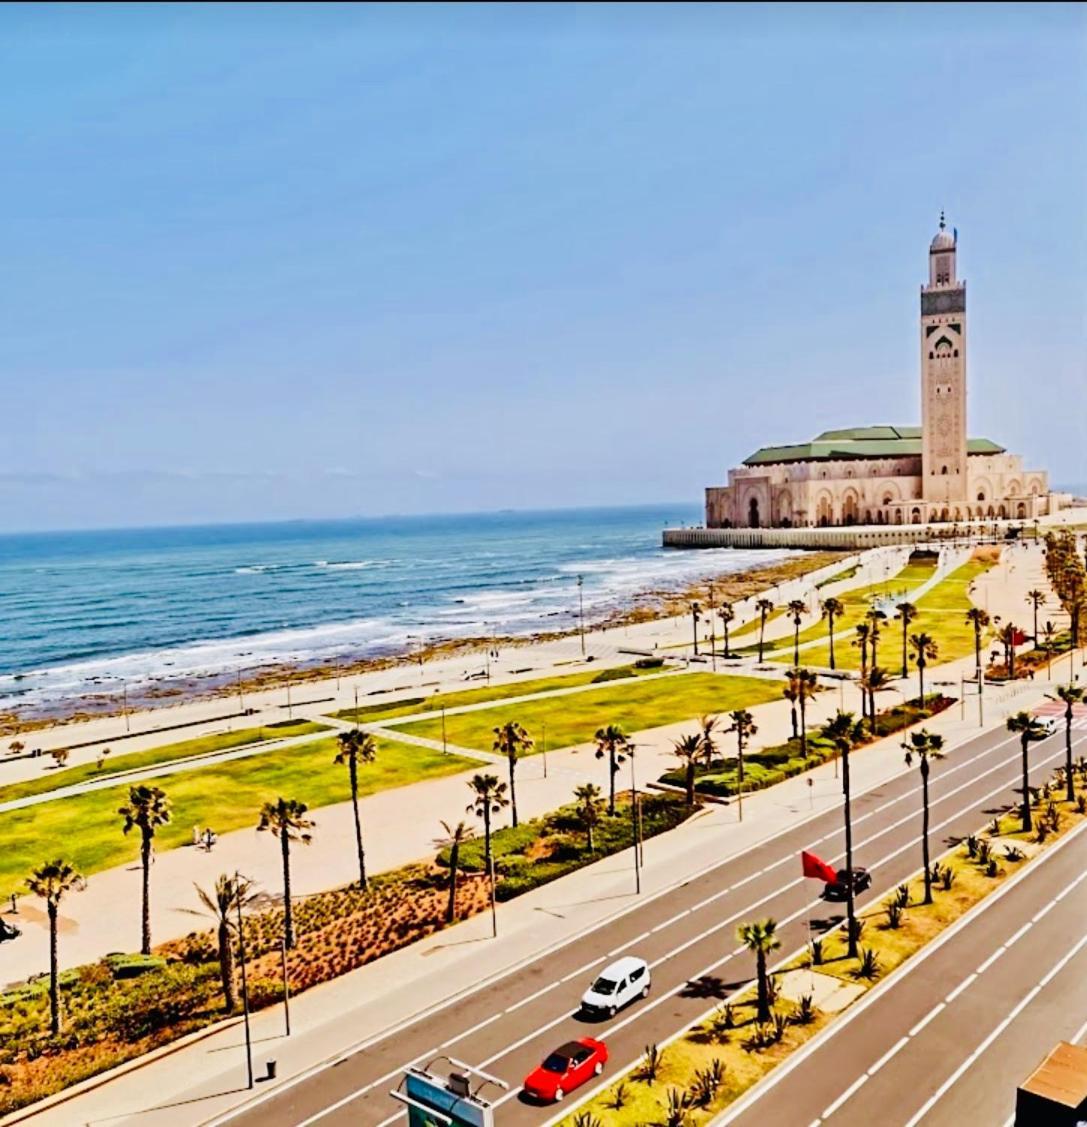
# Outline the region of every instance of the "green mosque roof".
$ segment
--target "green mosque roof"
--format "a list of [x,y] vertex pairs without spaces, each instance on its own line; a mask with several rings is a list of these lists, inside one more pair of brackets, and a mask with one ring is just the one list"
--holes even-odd
[[[922,452],[922,432],[921,427],[871,426],[825,431],[806,443],[791,445],[763,447],[744,460],[744,465],[753,466],[787,462],[843,460],[920,456]],[[985,455],[1003,453],[1005,448],[987,438],[972,438],[967,441],[967,454]]]

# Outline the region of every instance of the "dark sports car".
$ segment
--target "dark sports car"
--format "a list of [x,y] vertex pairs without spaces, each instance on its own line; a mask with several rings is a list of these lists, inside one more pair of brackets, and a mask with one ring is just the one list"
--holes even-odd
[[[826,900],[843,901],[847,899],[848,895],[849,872],[843,869],[837,871],[836,880],[825,885],[823,896]],[[866,868],[854,867],[852,871],[852,881],[854,896],[870,887],[871,883],[871,875]]]

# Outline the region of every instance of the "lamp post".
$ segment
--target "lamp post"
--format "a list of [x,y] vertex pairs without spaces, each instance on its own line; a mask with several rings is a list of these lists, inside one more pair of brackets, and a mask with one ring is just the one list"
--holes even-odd
[[712,582],[708,583],[709,603],[709,615],[711,627],[710,639],[711,645],[711,656],[712,670],[716,672],[716,654],[715,621],[714,586]]
[[[241,897],[237,895],[236,902],[242,993],[244,1029],[246,1053],[248,1084],[249,1089],[254,1088],[254,1081],[248,993],[245,949]],[[236,869],[235,874],[235,889],[240,888],[240,875]]]
[[123,712],[125,722],[126,732],[130,732],[130,719],[127,698],[127,683],[126,679],[122,678]]
[[583,575],[577,574],[577,582],[579,606],[579,625],[580,647],[582,658],[586,653],[584,629],[583,586]]
[[630,746],[628,753],[631,770],[631,808],[632,830],[632,847],[634,862],[636,889],[636,894],[640,896],[641,886],[640,870],[641,865],[639,835],[638,802],[635,776],[634,747]]
[[700,605],[697,601],[692,603],[691,608],[693,632],[693,641],[694,645],[693,652],[695,656],[699,656],[698,639],[698,625],[701,615],[701,610]]

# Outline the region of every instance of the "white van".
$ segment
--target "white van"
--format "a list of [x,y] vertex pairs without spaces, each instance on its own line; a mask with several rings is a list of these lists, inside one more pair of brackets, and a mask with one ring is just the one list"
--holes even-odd
[[587,1016],[613,1017],[617,1011],[637,998],[647,996],[650,990],[651,978],[648,964],[644,959],[628,956],[620,959],[603,970],[583,996],[581,1000],[582,1010]]

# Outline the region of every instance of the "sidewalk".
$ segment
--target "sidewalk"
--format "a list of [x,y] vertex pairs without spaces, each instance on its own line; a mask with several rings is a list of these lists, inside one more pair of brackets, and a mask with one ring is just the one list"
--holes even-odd
[[[261,1085],[254,1094],[246,1090],[242,1029],[235,1022],[167,1055],[125,1070],[108,1082],[89,1081],[68,1098],[31,1116],[28,1110],[3,1120],[5,1124],[26,1119],[44,1127],[85,1123],[163,1127],[209,1122],[246,1102],[282,1088],[301,1073],[320,1066],[477,986],[481,959],[493,978],[662,892],[818,813],[839,807],[842,793],[832,763],[744,798],[744,822],[738,822],[735,806],[710,805],[680,828],[646,843],[641,901],[634,894],[630,852],[618,854],[498,907],[499,939],[490,939],[490,918],[483,914],[295,998],[291,1005],[293,1036],[284,1038],[282,1011],[277,1007],[254,1016],[255,1068],[260,1075],[268,1058],[278,1060],[279,1080]],[[898,734],[858,752],[852,762],[855,795],[872,789],[905,771]],[[987,699],[990,727],[999,727],[1005,714],[1041,699],[1041,687],[1026,683],[992,690]],[[950,749],[979,733],[976,717],[962,720],[956,707],[931,720],[928,726],[944,735]]]

